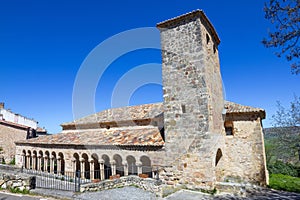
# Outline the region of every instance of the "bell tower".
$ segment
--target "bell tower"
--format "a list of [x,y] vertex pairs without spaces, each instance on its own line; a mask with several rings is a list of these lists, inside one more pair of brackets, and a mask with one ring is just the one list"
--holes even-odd
[[[186,14],[157,24],[161,34],[163,84],[164,106],[164,124],[165,134],[166,164],[174,166],[174,162],[178,160],[178,165],[182,166],[183,158],[187,158],[187,155],[198,159],[197,169],[202,169],[203,176],[212,177],[210,172],[205,172],[213,167],[211,161],[214,158],[217,151],[214,144],[222,135],[224,131],[223,126],[222,112],[224,107],[223,93],[218,51],[218,47],[220,40],[214,28],[202,10],[197,10]],[[188,163],[183,163],[185,168],[194,168]]]

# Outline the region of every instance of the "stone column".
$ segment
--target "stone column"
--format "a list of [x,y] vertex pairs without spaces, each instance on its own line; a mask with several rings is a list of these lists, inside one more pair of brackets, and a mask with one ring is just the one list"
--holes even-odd
[[124,163],[124,176],[128,176],[128,163]]
[[37,158],[37,171],[41,171],[41,157],[40,154]]
[[82,158],[80,161],[81,161],[81,170],[80,168],[81,172],[81,178],[84,179],[85,179],[85,175],[84,177],[85,173],[85,159]]
[[137,175],[142,174],[142,163],[138,163],[136,164],[137,166]]
[[26,161],[27,165],[26,168],[29,169],[30,169],[31,165],[30,164],[30,155],[28,155],[26,156],[27,162]]
[[95,174],[94,169],[94,159],[90,159],[89,161],[90,165],[90,180],[94,180],[95,179],[94,174]]
[[71,159],[72,165],[72,170],[76,176],[75,172],[76,174],[76,159],[74,158]]
[[54,173],[54,161],[55,157],[52,155],[50,158],[50,173]]
[[48,166],[48,156],[45,156],[44,159],[44,172],[48,172],[48,168],[47,170]]
[[101,180],[105,180],[104,167],[104,160],[99,160],[100,168],[100,178]]
[[57,174],[60,175],[61,175],[61,160],[60,156],[57,160]]
[[115,161],[111,161],[110,163],[112,172],[112,176],[116,175],[116,162]]
[[25,163],[26,165],[26,156],[23,152],[22,157],[22,167],[25,168],[26,168]]
[[36,170],[36,155],[33,155],[32,158],[32,169],[35,170]]

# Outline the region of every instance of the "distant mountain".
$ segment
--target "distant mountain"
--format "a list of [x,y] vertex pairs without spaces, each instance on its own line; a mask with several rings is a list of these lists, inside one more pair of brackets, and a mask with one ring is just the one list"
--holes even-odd
[[264,131],[264,136],[266,149],[267,159],[272,161],[279,160],[290,163],[294,165],[300,166],[300,155],[299,157],[300,149],[300,127],[275,127],[273,128],[265,128]]

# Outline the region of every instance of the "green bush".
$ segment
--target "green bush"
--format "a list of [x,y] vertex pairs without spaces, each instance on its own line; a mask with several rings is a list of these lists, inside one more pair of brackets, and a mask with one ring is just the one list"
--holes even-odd
[[271,174],[270,176],[269,183],[269,187],[278,190],[283,190],[291,192],[295,192],[300,193],[300,178],[288,176],[289,175],[277,174]]
[[11,188],[8,190],[12,193],[27,194],[31,193],[30,192],[30,191],[26,189],[22,190],[19,189],[21,188]]
[[15,165],[15,158],[14,158],[10,161],[9,165]]
[[268,169],[269,173],[272,174],[280,174],[287,175],[295,177],[298,177],[298,171],[296,167],[291,164],[282,162],[278,160],[273,163],[269,164]]

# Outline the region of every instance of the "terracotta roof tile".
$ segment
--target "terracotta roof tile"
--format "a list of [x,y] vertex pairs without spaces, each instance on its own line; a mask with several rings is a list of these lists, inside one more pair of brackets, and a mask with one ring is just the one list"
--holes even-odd
[[98,123],[103,122],[101,123],[110,122],[116,122],[132,120],[152,119],[162,114],[163,110],[163,104],[161,103],[156,103],[154,104],[147,104],[135,106],[130,106],[118,108],[114,108],[102,111],[95,114],[90,115],[86,117],[81,118],[73,122],[69,122],[61,124],[61,126],[65,126],[70,125],[77,124],[77,125],[89,123]]
[[[102,111],[79,119],[72,122],[63,123],[62,126],[86,124],[91,123],[99,123],[118,122],[122,121],[135,120],[152,119],[162,114],[163,114],[163,103],[156,103],[154,104],[147,104],[135,106],[131,106],[118,108],[114,108]],[[246,106],[231,102],[226,101],[224,106],[226,109],[226,113],[234,114],[241,113],[261,113],[265,118],[265,112],[263,109]]]
[[260,108],[256,108],[248,106],[246,106],[239,104],[227,101],[226,100],[225,105],[226,113],[233,114],[251,113],[256,113],[261,114],[261,117],[264,118],[265,118],[265,110]]
[[29,127],[24,125],[23,125],[7,121],[3,120],[0,120],[0,124],[1,124],[13,127],[23,129],[25,130]]
[[161,136],[160,131],[157,127],[147,126],[135,126],[137,127],[118,128],[104,129],[106,128],[98,129],[78,130],[66,131],[62,133],[47,136],[43,136],[27,140],[15,142],[22,144],[22,143],[31,144],[38,144],[75,145],[118,145],[129,146],[133,145],[146,146],[160,146],[164,144],[164,142]]

